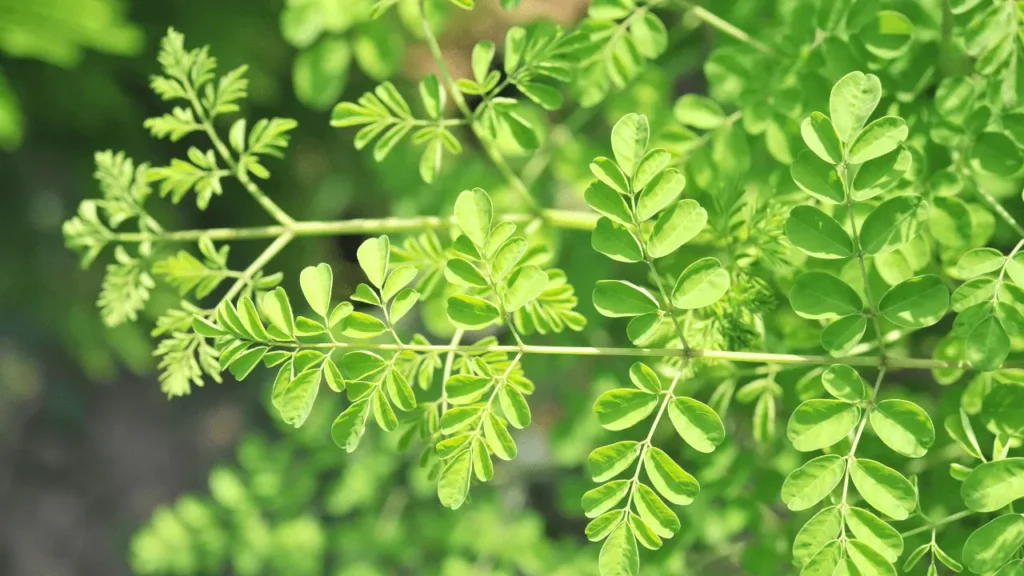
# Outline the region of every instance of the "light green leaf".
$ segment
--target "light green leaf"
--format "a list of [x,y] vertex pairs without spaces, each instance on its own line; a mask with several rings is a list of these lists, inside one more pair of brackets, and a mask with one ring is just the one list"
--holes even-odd
[[902,13],[892,10],[879,10],[870,21],[857,32],[855,36],[862,42],[867,51],[880,58],[891,60],[897,58],[905,53],[912,40],[914,26],[910,19]]
[[[491,262],[491,271],[492,277],[498,280],[502,279],[506,275],[519,263],[528,250],[529,246],[528,240],[521,238],[510,238],[504,241],[497,249]],[[498,230],[497,226],[494,230]]]
[[861,340],[866,330],[867,324],[866,318],[861,314],[855,314],[838,319],[827,326],[822,332],[820,341],[823,347],[832,355],[837,357],[848,354]]
[[666,168],[672,159],[672,153],[660,148],[648,151],[640,162],[633,180],[633,190],[638,192],[646,188],[650,182]]
[[601,576],[639,576],[639,555],[636,540],[627,522],[621,522],[611,533],[607,538],[600,551],[598,563]]
[[860,164],[881,156],[893,151],[906,140],[909,131],[905,121],[901,118],[894,116],[885,116],[870,123],[864,128],[850,146],[848,153],[848,162],[855,164]]
[[629,373],[630,379],[637,388],[653,394],[661,393],[662,389],[662,384],[656,373],[650,367],[640,362],[636,362],[630,368]]
[[467,449],[454,456],[444,467],[438,480],[438,495],[442,505],[453,510],[458,509],[464,503],[469,491],[472,467],[472,456],[471,451]]
[[861,245],[865,252],[873,255],[886,253],[896,249],[910,241],[917,234],[927,217],[928,205],[919,195],[902,195],[888,199],[872,211],[863,222],[860,232]]
[[882,193],[895,186],[909,170],[912,164],[913,156],[905,146],[900,146],[895,150],[886,154],[868,161],[859,166],[853,179],[853,189],[852,196],[854,200],[861,201],[869,199]]
[[805,565],[826,545],[837,538],[842,527],[843,516],[838,507],[831,506],[823,509],[808,520],[797,534],[793,541],[792,554],[794,563],[801,567]]
[[602,540],[609,535],[622,519],[623,515],[623,510],[613,510],[602,515],[591,521],[586,527],[585,532],[588,539],[592,542],[597,542]]
[[483,248],[490,232],[493,212],[490,196],[482,188],[475,188],[471,190],[463,191],[459,196],[456,202],[454,211],[456,220],[459,226],[476,247]]
[[680,528],[680,523],[678,517],[661,499],[656,492],[642,482],[637,482],[635,490],[634,503],[640,516],[647,525],[651,527],[658,536],[665,538],[671,538]]
[[321,378],[321,372],[318,367],[306,370],[300,373],[288,383],[279,396],[274,398],[274,403],[284,422],[297,428],[302,426],[311,411],[319,389]]
[[653,228],[647,243],[648,255],[653,258],[659,258],[667,256],[701,232],[707,222],[708,216],[706,211],[695,200],[685,199],[673,205],[660,215]]
[[585,493],[582,497],[582,505],[585,515],[589,518],[595,518],[610,510],[618,504],[626,495],[629,491],[631,484],[629,480],[616,480],[604,484]]
[[641,450],[641,443],[634,441],[624,441],[600,447],[592,451],[588,458],[588,470],[595,482],[604,482],[613,478],[626,469],[635,461]]
[[379,236],[381,237],[368,239],[361,244],[357,251],[357,259],[364,272],[372,284],[379,289],[383,287],[388,268],[390,251],[390,243],[387,236]]
[[611,137],[612,148],[616,162],[627,177],[631,178],[644,154],[648,143],[650,129],[647,116],[631,113],[622,117],[612,128]]
[[639,516],[633,513],[629,513],[629,524],[638,542],[646,548],[653,550],[660,549],[663,544],[662,538]]
[[978,136],[971,148],[968,155],[971,165],[974,169],[982,172],[999,176],[1010,176],[1017,173],[1024,162],[1021,152],[1009,137],[1001,132],[987,131]]
[[808,149],[799,153],[794,161],[790,166],[790,174],[796,184],[808,194],[823,202],[836,204],[845,202],[845,192],[843,183],[839,174],[834,166],[821,159]]
[[1009,352],[1010,346],[1009,336],[997,317],[993,315],[989,315],[982,320],[972,329],[967,338],[966,344],[965,357],[975,369],[986,371],[995,370],[999,368],[1005,360]]
[[629,206],[625,202],[621,194],[617,192],[602,182],[593,182],[584,193],[584,198],[588,205],[601,214],[621,224],[626,225],[632,224],[632,217]]
[[508,461],[515,458],[517,454],[517,448],[515,443],[503,421],[493,414],[488,414],[487,418],[483,421],[483,426],[485,439],[492,452],[500,459]]
[[853,464],[850,473],[854,485],[866,502],[879,511],[897,520],[907,519],[917,506],[916,491],[911,483],[897,471],[873,460],[861,459],[856,459]]
[[877,76],[856,71],[848,74],[842,78],[833,86],[830,96],[829,106],[831,119],[841,140],[848,142],[852,142],[880,101],[882,90],[880,81]]
[[628,183],[628,179],[613,161],[605,157],[596,157],[589,167],[591,172],[601,182],[620,194],[631,194],[631,189]]
[[470,374],[457,374],[451,376],[444,384],[444,388],[449,402],[455,405],[469,404],[480,400],[490,389],[493,382],[493,378],[489,376],[481,376]]
[[520,81],[515,84],[523,94],[546,110],[556,110],[562,106],[562,96],[558,89],[550,85],[541,82],[527,81]]
[[604,428],[611,430],[621,430],[629,428],[648,417],[658,404],[658,396],[638,390],[621,388],[608,391],[602,394],[595,403],[594,409],[599,421]]
[[363,339],[375,337],[387,331],[387,325],[380,319],[374,316],[360,312],[352,312],[342,321],[342,332],[347,336],[354,338]]
[[944,422],[944,426],[948,434],[952,438],[971,456],[978,459],[982,459],[982,451],[975,434],[967,413],[962,408],[958,410],[958,414],[948,416]]
[[389,318],[392,324],[397,324],[412,308],[420,298],[420,294],[415,290],[410,288],[406,288],[398,293],[393,300],[389,312]]
[[821,159],[834,165],[839,164],[843,159],[842,143],[830,119],[820,112],[812,112],[810,116],[804,120],[801,126],[801,136],[809,148]]
[[364,432],[369,414],[369,399],[365,398],[354,403],[338,416],[331,427],[331,434],[335,444],[344,449],[349,453],[355,450]]
[[338,100],[345,88],[348,79],[352,56],[352,51],[348,41],[342,38],[323,38],[313,46],[301,51],[295,59],[292,69],[293,86],[296,97],[305,105],[318,110],[325,110]]
[[504,296],[505,309],[509,312],[513,312],[538,298],[548,285],[548,275],[536,265],[526,265],[517,269],[509,278]]
[[837,258],[847,258],[853,255],[853,243],[851,238],[839,223],[830,216],[815,207],[809,206],[796,206],[790,213],[785,225],[785,232],[788,239],[798,248],[809,255],[820,258],[830,259]]
[[870,414],[870,421],[873,429],[884,443],[899,454],[912,458],[922,457],[935,441],[935,432],[932,422],[922,408],[907,400],[891,399],[880,402]]
[[812,459],[789,474],[783,483],[781,495],[783,501],[792,511],[800,511],[810,508],[827,497],[835,488],[843,477],[846,469],[846,460],[838,455],[825,455]]
[[800,451],[810,451],[825,448],[834,444],[845,438],[859,421],[861,411],[857,406],[838,400],[814,399],[801,403],[790,417],[787,427],[787,436],[795,448]]
[[686,268],[677,281],[671,295],[672,303],[676,308],[688,310],[706,307],[718,301],[728,290],[731,281],[729,273],[724,269],[716,258],[706,257],[695,262]]
[[675,102],[673,109],[673,116],[682,124],[704,130],[712,130],[723,125],[725,120],[725,114],[720,105],[710,98],[697,94],[685,94]]
[[686,184],[686,180],[682,173],[674,169],[670,168],[653,177],[643,190],[639,198],[636,211],[638,221],[643,222],[653,217],[677,199],[682,192]]
[[829,367],[822,375],[822,383],[828,393],[841,400],[849,402],[858,402],[867,400],[870,394],[867,383],[854,368],[846,365],[838,364]]
[[701,487],[695,478],[684,470],[667,454],[658,447],[650,446],[644,457],[644,467],[652,484],[660,494],[674,504],[679,505],[688,505],[695,499]]
[[503,384],[499,391],[499,399],[504,415],[513,426],[520,429],[527,427],[531,421],[531,412],[525,398],[519,390],[508,384]]
[[447,298],[447,314],[449,319],[458,327],[471,330],[476,330],[486,327],[500,318],[500,311],[495,305],[481,298],[459,294]]
[[1008,383],[994,386],[984,397],[982,408],[982,416],[987,428],[997,434],[1016,437],[1024,437],[1024,386]]
[[613,280],[603,280],[596,282],[593,294],[593,302],[596,309],[603,315],[609,317],[624,317],[635,316],[658,311],[659,307],[658,302],[645,289],[625,281]]
[[668,406],[668,414],[672,423],[679,434],[691,447],[700,452],[707,453],[713,452],[716,447],[725,439],[725,430],[721,420],[714,410],[708,406],[694,399],[685,397],[675,397]]
[[906,328],[919,328],[936,324],[945,314],[949,305],[949,292],[941,278],[936,275],[923,275],[905,281],[893,287],[884,294],[879,302],[879,311],[889,321]]
[[973,532],[968,538],[964,545],[962,557],[968,569],[975,574],[981,574],[996,570],[1012,558],[1024,542],[1024,515],[1018,514],[1005,514],[990,521]]
[[832,274],[814,271],[802,274],[796,281],[790,291],[789,297],[794,310],[799,315],[806,318],[826,318],[846,316],[859,313],[863,308],[863,303],[859,295],[847,284]]
[[300,274],[300,287],[310,307],[319,315],[326,316],[329,310],[333,280],[332,268],[324,262],[315,267],[311,266],[304,268]]
[[956,274],[962,278],[972,278],[997,271],[1001,268],[1006,260],[1002,253],[993,248],[984,247],[971,250],[963,254],[958,261],[956,267]]
[[842,550],[842,546],[838,540],[833,540],[820,549],[818,553],[813,556],[800,573],[800,576],[855,576],[848,573],[844,575],[837,573],[843,568],[839,568],[841,560],[843,562]]
[[396,430],[399,423],[396,415],[389,401],[382,391],[376,391],[370,395],[371,408],[378,426],[384,431],[389,432]]
[[978,512],[992,512],[1004,507],[1024,495],[1024,458],[1009,458],[981,464],[974,469],[961,486],[961,495],[968,509]]
[[[897,573],[894,567],[884,555],[877,551],[867,543],[859,540],[849,540],[847,543],[847,553],[859,573],[866,576],[896,576]],[[855,576],[858,572],[853,572],[850,576]]]
[[904,547],[903,539],[898,531],[890,525],[869,511],[861,508],[853,507],[846,512],[846,521],[855,538],[866,544],[880,554],[890,563],[896,562],[902,554]]
[[287,336],[293,336],[295,331],[295,324],[294,317],[288,297],[284,289],[279,286],[272,291],[264,293],[260,300],[260,309],[264,316],[272,325],[280,330]]
[[614,260],[622,262],[638,262],[644,259],[640,244],[634,235],[624,227],[611,221],[610,219],[602,217],[598,219],[596,226],[592,234],[592,248]]

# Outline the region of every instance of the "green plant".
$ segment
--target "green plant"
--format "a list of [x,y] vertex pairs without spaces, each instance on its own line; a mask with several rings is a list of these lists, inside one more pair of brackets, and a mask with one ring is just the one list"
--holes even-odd
[[[510,27],[501,46],[479,41],[470,54],[472,78],[452,78],[423,1],[413,5],[437,70],[407,92],[391,81],[335,106],[329,122],[339,128],[355,127],[354,148],[373,146],[373,161],[415,165],[425,186],[457,171],[446,158],[478,148],[505,182],[492,194],[473,184],[447,198],[444,216],[296,221],[262,190],[269,158],[283,155],[297,123],[288,119],[233,120],[223,139],[215,121],[238,112],[247,90],[244,67],[219,76],[207,48],[189,50],[173,29],[163,41],[154,91],[182,105],[145,123],[154,136],[174,140],[202,132],[213,149],[190,147],[186,157],[156,168],[110,152],[96,155],[102,199],[86,201],[64,228],[68,243],[90,262],[110,243],[116,246],[98,304],[109,325],[136,319],[161,281],[178,291],[182,304],[161,311],[156,330],[163,392],[178,397],[225,372],[242,381],[262,365],[273,370],[268,399],[283,424],[306,426],[322,389],[338,407],[329,435],[347,453],[365,445],[369,427],[397,433],[398,453],[412,449],[445,508],[461,508],[496,476],[495,460],[514,460],[521,444],[513,434],[536,419],[527,397],[565,393],[531,360],[562,356],[631,362],[597,387],[591,420],[617,436],[590,435],[585,467],[597,486],[581,494],[586,538],[601,543],[597,562],[601,575],[638,574],[642,548],[711,549],[711,562],[737,556],[721,540],[745,540],[742,570],[760,574],[890,574],[919,565],[1009,576],[1023,569],[1024,520],[1012,507],[1022,493],[1024,460],[1009,456],[1023,433],[1021,366],[1009,357],[1024,345],[1024,230],[1002,201],[1019,184],[1024,144],[1017,81],[1020,13],[1008,2],[791,2],[772,7],[757,39],[707,9],[689,2],[604,0],[570,31],[545,21]],[[225,180],[235,180],[276,222],[266,226],[167,231],[147,212],[152,186],[176,203],[194,193],[200,210],[222,199]],[[634,97],[623,112],[615,99],[642,84],[644,71],[671,71],[670,44],[684,44],[695,21],[729,38],[702,62],[709,95]],[[303,268],[296,280],[265,268],[297,236],[367,235],[354,255],[361,273],[340,275],[327,262]],[[146,559],[180,522],[210,524],[202,506],[188,500],[176,513],[181,522],[159,520],[139,541],[141,572],[214,572],[225,563],[221,531],[211,529],[211,560],[175,567]],[[614,121],[591,148],[563,153],[547,114],[563,109],[567,96],[581,106],[563,124],[581,127],[596,110]],[[569,273],[553,266],[559,254],[579,252],[588,235],[592,249],[607,258],[581,306]],[[548,208],[556,193],[542,182],[548,163],[582,160],[572,197],[598,213]],[[241,271],[230,268],[226,241],[271,240]],[[654,555],[654,569],[699,574],[708,564],[684,559],[674,568]],[[757,2],[735,2],[727,9],[754,28]],[[310,547],[321,538],[305,523],[288,536]],[[552,564],[509,566],[508,571],[556,573]],[[584,458],[570,459],[561,475],[577,477]],[[376,1],[371,12],[384,18],[395,1]],[[718,520],[710,499],[737,516]],[[510,157],[533,151],[519,173]],[[664,24],[683,13],[679,37]],[[933,417],[944,420],[941,455]],[[173,248],[194,241],[201,257]],[[784,435],[777,430],[780,414],[789,414]],[[422,334],[405,328],[418,316]],[[410,234],[400,245],[387,235]],[[929,383],[911,379],[930,370]],[[922,535],[931,539],[904,553]]]

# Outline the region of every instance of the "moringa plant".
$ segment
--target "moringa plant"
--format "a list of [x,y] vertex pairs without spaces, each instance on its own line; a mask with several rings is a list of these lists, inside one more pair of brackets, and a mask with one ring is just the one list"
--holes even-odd
[[[377,162],[397,161],[431,191],[462,170],[463,158],[479,151],[503,182],[490,192],[475,184],[444,191],[447,207],[437,215],[329,220],[296,220],[263,189],[298,126],[294,120],[242,116],[248,86],[245,66],[220,74],[208,48],[190,48],[174,29],[164,38],[151,88],[174,108],[144,124],[154,137],[190,141],[185,155],[159,167],[108,151],[95,156],[102,197],[84,201],[63,232],[87,265],[113,247],[98,302],[104,322],[114,326],[152,312],[151,293],[175,289],[180,304],[159,310],[154,331],[162,391],[172,398],[212,380],[268,378],[266,397],[282,424],[302,428],[319,403],[334,406],[333,423],[318,430],[349,454],[396,434],[392,461],[409,452],[445,508],[474,508],[506,461],[516,460],[531,427],[544,426],[579,402],[553,370],[558,356],[618,374],[594,387],[593,411],[571,422],[595,422],[612,434],[593,433],[588,455],[556,471],[561,478],[591,477],[579,504],[602,576],[638,575],[642,547],[654,569],[679,574],[731,573],[871,576],[944,569],[1002,576],[1024,573],[1024,518],[1012,506],[1024,493],[1024,459],[1010,455],[1024,436],[1024,377],[1012,355],[1024,345],[1024,230],[1016,218],[1024,142],[1019,70],[1021,13],[1015,3],[989,0],[819,1],[725,3],[720,15],[689,1],[594,0],[583,20],[569,27],[534,21],[472,46],[467,77],[454,78],[434,28],[446,2],[377,0],[363,5],[385,28],[363,19],[357,34],[379,39],[393,33],[392,6],[400,3],[400,22],[414,22],[438,72],[412,82],[386,81],[334,107],[329,119]],[[241,191],[275,221],[271,225],[170,231],[150,214],[151,196],[208,207]],[[725,36],[701,62],[708,93],[663,94],[624,111],[617,102],[652,74],[675,78],[688,41],[702,26]],[[295,277],[272,271],[275,257],[298,237],[364,236],[354,255],[358,270],[311,263]],[[298,97],[316,107],[340,93],[346,80],[326,77],[334,48],[313,47],[295,62]],[[224,559],[175,567],[157,535],[178,526],[166,518],[139,537],[135,553],[140,573],[220,573]],[[316,21],[313,3],[292,2],[282,17],[289,40],[310,45],[321,32],[297,25]],[[263,252],[242,266],[228,257],[232,242],[266,241]],[[559,149],[591,123],[601,136],[591,144]],[[177,513],[214,525],[204,504],[191,503]],[[589,281],[572,277],[573,259],[597,263]],[[555,568],[508,566],[510,573],[555,573]],[[685,554],[709,549],[716,569]],[[730,15],[759,30],[754,36],[725,18]]]

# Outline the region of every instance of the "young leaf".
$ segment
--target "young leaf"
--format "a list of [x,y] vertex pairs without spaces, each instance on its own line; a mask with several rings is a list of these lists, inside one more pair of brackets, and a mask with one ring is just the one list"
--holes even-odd
[[622,117],[612,128],[611,137],[612,150],[617,164],[628,177],[632,177],[646,150],[650,131],[647,116],[631,113]]
[[856,71],[848,74],[842,78],[833,86],[830,96],[829,107],[831,119],[840,138],[845,142],[851,142],[859,132],[878,104],[881,97],[881,83],[877,76]]
[[654,394],[659,394],[662,390],[662,384],[656,373],[644,363],[638,362],[630,366],[629,375],[630,379],[635,386],[641,390]]
[[379,289],[383,287],[388,268],[390,251],[390,244],[387,236],[381,236],[377,238],[370,238],[363,242],[357,250],[357,259],[362,269],[372,284]]
[[456,202],[454,211],[456,220],[463,232],[478,248],[483,248],[490,232],[493,212],[490,196],[483,190],[477,187],[472,190],[463,191],[459,196]]
[[310,266],[303,269],[300,275],[300,287],[310,307],[319,315],[326,316],[329,310],[333,280],[333,273],[330,266],[324,262],[314,267]]

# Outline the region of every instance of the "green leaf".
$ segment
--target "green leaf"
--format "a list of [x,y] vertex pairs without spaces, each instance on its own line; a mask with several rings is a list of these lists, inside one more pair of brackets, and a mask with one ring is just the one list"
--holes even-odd
[[588,457],[588,471],[595,482],[604,482],[613,478],[626,469],[635,461],[641,450],[641,443],[634,441],[624,441],[594,449]]
[[899,532],[890,525],[869,511],[861,508],[853,507],[846,512],[846,521],[855,538],[866,544],[884,557],[886,561],[893,563],[897,561],[902,554],[904,547],[904,542]]
[[804,120],[801,126],[801,135],[805,143],[819,158],[834,165],[841,163],[843,159],[842,143],[830,119],[820,112],[812,112],[810,116]]
[[847,258],[853,255],[853,243],[851,238],[837,221],[817,208],[809,206],[796,206],[790,213],[785,225],[785,232],[788,239],[799,249],[811,256],[828,259],[839,258]]
[[590,170],[596,178],[618,193],[623,194],[630,194],[631,190],[627,178],[613,161],[605,157],[598,157],[589,165]]
[[981,449],[967,413],[961,408],[956,415],[951,415],[946,418],[944,422],[944,426],[950,437],[960,444],[964,451],[973,457],[979,460],[983,458]]
[[787,436],[796,449],[803,452],[821,449],[835,444],[847,436],[859,421],[861,411],[857,406],[838,400],[814,399],[801,403],[790,417],[787,427]]
[[469,404],[480,400],[490,388],[493,382],[493,378],[489,376],[480,376],[469,374],[457,374],[452,376],[444,383],[444,387],[448,400],[453,404],[458,405]]
[[531,100],[539,105],[546,110],[556,110],[562,106],[562,94],[554,87],[540,82],[522,81],[516,84],[520,91]]
[[682,124],[704,130],[712,130],[723,125],[725,121],[725,113],[717,102],[705,96],[696,94],[686,94],[675,102],[673,109],[673,115]]
[[[504,278],[521,260],[528,250],[529,244],[527,240],[523,238],[508,238],[501,243],[496,249],[490,262],[491,268],[491,276],[497,280]],[[489,244],[494,241],[494,232],[492,232],[492,238],[489,242]],[[500,225],[493,230],[496,232],[502,227]]]
[[978,512],[992,512],[1004,507],[1024,495],[1024,458],[1008,458],[1000,460],[984,463],[976,467],[962,484],[960,493],[968,509]]
[[379,289],[383,287],[388,268],[390,251],[390,243],[387,236],[367,239],[360,245],[357,251],[357,259],[362,269],[372,284]]
[[662,390],[662,384],[656,373],[650,367],[640,362],[636,362],[630,368],[629,373],[630,379],[635,386],[641,390],[654,394],[659,394]]
[[484,84],[495,54],[495,46],[493,42],[487,41],[480,41],[473,47],[471,58],[471,66],[475,80],[480,84]]
[[456,202],[454,211],[456,220],[465,235],[479,248],[483,248],[489,235],[492,219],[492,204],[489,196],[482,188],[475,188],[471,190],[463,191],[459,196]]
[[387,331],[387,325],[380,319],[374,316],[360,312],[352,312],[343,320],[342,327],[343,334],[350,337],[360,339],[372,338],[381,334]]
[[956,267],[956,274],[962,278],[972,278],[997,271],[1001,268],[1006,260],[1002,253],[995,249],[986,247],[971,250],[963,254],[958,261]]
[[968,156],[971,166],[978,171],[999,176],[1010,176],[1015,174],[1019,171],[1024,160],[1020,151],[1010,138],[1002,132],[987,131],[979,135],[971,147]]
[[447,314],[452,323],[458,327],[470,330],[477,330],[486,327],[500,318],[500,311],[495,305],[481,298],[458,294],[447,298]]
[[825,455],[812,459],[789,474],[783,483],[781,495],[783,501],[792,511],[800,511],[810,508],[827,497],[835,488],[843,477],[846,469],[846,460],[838,455]]
[[973,532],[965,542],[962,555],[963,560],[969,570],[976,574],[988,573],[999,568],[1014,556],[1024,541],[1024,515],[1018,514],[1005,514],[990,521]]
[[689,310],[710,306],[723,297],[729,288],[731,280],[729,273],[724,269],[716,258],[707,257],[696,261],[685,269],[676,282],[671,295],[672,304],[678,309]]
[[[633,179],[633,191],[639,191],[644,190],[654,179],[657,176],[663,172],[672,159],[672,154],[664,149],[654,149],[647,152],[640,163]],[[673,168],[669,171],[677,172]]]
[[632,216],[629,208],[621,195],[603,182],[593,182],[584,193],[585,202],[596,211],[621,224],[629,226],[632,222]]
[[860,164],[882,156],[894,150],[907,139],[909,131],[905,121],[901,118],[894,116],[885,116],[870,123],[863,129],[850,146],[848,153],[848,162],[855,164]]
[[897,471],[873,460],[861,459],[856,459],[853,464],[850,473],[853,484],[866,502],[879,511],[897,520],[907,519],[917,506],[916,491],[911,483]]
[[310,307],[319,315],[326,316],[329,310],[333,280],[333,274],[330,266],[325,263],[304,268],[300,274],[300,287]]
[[446,279],[450,282],[457,285],[485,288],[489,286],[488,282],[481,271],[472,263],[462,258],[452,258],[447,261],[444,273]]
[[661,499],[654,490],[643,483],[637,483],[634,495],[634,503],[640,516],[648,526],[652,528],[657,535],[663,538],[671,538],[681,527],[678,517]]
[[842,547],[839,540],[833,540],[820,549],[818,553],[813,556],[800,573],[800,576],[855,576],[847,571],[847,574],[841,574],[839,566],[841,561],[844,561],[842,554]]
[[861,312],[863,304],[859,295],[847,284],[832,274],[814,271],[802,274],[797,279],[790,291],[789,298],[795,312],[802,317],[815,319],[847,316]]
[[420,298],[420,294],[414,289],[408,288],[399,292],[393,300],[389,312],[389,317],[392,324],[397,324],[412,308]]
[[651,550],[655,550],[660,549],[663,544],[662,538],[639,516],[630,512],[628,522],[639,543]]
[[833,356],[842,356],[848,354],[861,340],[866,330],[867,324],[866,318],[861,314],[855,314],[838,319],[827,326],[822,332],[820,341],[823,347]]
[[506,384],[501,386],[499,393],[499,399],[504,415],[513,426],[520,429],[527,427],[531,421],[531,413],[528,405],[522,393],[511,385]]
[[493,453],[498,457],[503,460],[509,461],[515,458],[517,454],[517,448],[503,421],[493,414],[488,414],[487,418],[484,420],[483,425],[485,440]]
[[696,479],[684,470],[667,454],[659,448],[651,446],[644,455],[644,466],[651,483],[660,494],[674,504],[679,505],[688,505],[697,497],[700,487]]
[[516,270],[509,278],[504,296],[505,309],[509,312],[514,312],[529,303],[537,299],[546,288],[548,283],[548,275],[536,265],[525,265]]
[[808,194],[823,202],[836,204],[845,202],[845,192],[842,180],[835,167],[817,156],[808,149],[800,152],[790,167],[790,174],[795,183]]
[[857,402],[869,400],[870,392],[867,383],[854,368],[846,365],[837,364],[829,367],[822,375],[822,384],[828,393],[841,400],[849,402]]
[[859,166],[853,179],[853,199],[859,201],[867,200],[884,192],[895,186],[909,170],[913,161],[913,156],[904,146],[900,146],[896,150],[868,161]]
[[982,416],[988,429],[997,434],[1016,437],[1024,437],[1024,386],[1016,384],[1004,384],[994,386],[984,397],[982,408]]
[[919,328],[933,325],[942,319],[949,306],[949,292],[941,278],[935,275],[923,275],[905,281],[893,287],[884,294],[879,302],[879,312],[890,322],[906,328]]
[[624,227],[603,217],[598,220],[592,235],[592,248],[614,260],[622,262],[638,262],[644,260],[640,244],[636,238]]
[[339,393],[345,388],[345,382],[340,370],[332,359],[328,356],[325,360],[322,366],[323,378],[331,389],[333,391]]
[[591,521],[586,527],[585,532],[588,539],[592,542],[597,542],[602,540],[608,536],[616,526],[618,526],[623,516],[623,510],[613,510],[602,515]]
[[914,26],[909,18],[901,13],[893,10],[879,10],[870,21],[857,32],[856,37],[862,41],[867,51],[880,58],[891,60],[897,58],[905,53],[912,40]]
[[593,302],[596,309],[603,315],[609,317],[625,317],[641,315],[659,310],[658,302],[644,289],[628,282],[616,280],[602,280],[596,282],[593,294]]
[[438,480],[438,495],[442,505],[453,510],[458,509],[464,503],[469,491],[472,467],[472,456],[471,451],[467,449],[452,458],[443,469]]
[[865,252],[873,255],[886,253],[896,249],[908,242],[917,234],[927,216],[928,204],[918,195],[904,195],[890,198],[874,209],[863,222],[860,232],[861,245]]
[[[847,551],[848,557],[853,563],[860,574],[875,576],[896,576],[897,572],[891,563],[882,554],[871,547],[868,543],[857,540],[849,540],[847,543]],[[857,574],[857,571],[851,574]]]
[[268,348],[264,346],[260,346],[248,350],[232,359],[229,366],[231,374],[236,380],[241,381],[245,379],[259,363],[263,358],[267,352]]
[[617,164],[630,179],[633,175],[640,161],[644,155],[648,142],[650,129],[646,116],[631,113],[622,117],[613,127],[611,133],[611,141],[613,153]]
[[668,414],[673,425],[678,433],[691,447],[700,452],[707,453],[713,452],[716,447],[725,439],[725,428],[716,412],[708,406],[694,399],[685,397],[676,397],[669,403]]
[[293,336],[295,332],[295,323],[293,314],[287,294],[280,286],[271,291],[264,293],[260,300],[260,309],[264,316],[272,325],[280,330],[287,336]]
[[913,569],[923,556],[932,550],[932,545],[929,543],[920,546],[911,552],[904,563],[903,568],[904,571],[908,572]]
[[317,368],[308,369],[300,373],[286,385],[279,396],[274,398],[274,403],[284,422],[298,428],[303,424],[311,411],[319,389],[321,378],[321,371]]
[[639,572],[639,555],[636,540],[627,522],[621,522],[611,533],[607,538],[600,551],[598,564],[601,576],[637,576]]
[[369,414],[369,399],[365,398],[354,403],[338,416],[331,427],[331,434],[335,444],[344,449],[349,453],[355,450],[364,432]]
[[971,331],[967,338],[965,357],[975,369],[986,371],[998,369],[1005,360],[1009,352],[1010,346],[1009,336],[997,317],[993,315],[989,315],[979,322]]
[[685,199],[673,205],[660,215],[653,228],[647,243],[647,251],[649,256],[653,258],[660,258],[669,255],[681,246],[696,236],[704,227],[708,219],[708,214],[695,200]]
[[794,539],[792,550],[793,561],[798,566],[804,566],[821,550],[830,542],[837,538],[842,527],[843,516],[838,507],[830,506],[821,510],[805,523]]
[[585,515],[589,518],[595,518],[610,510],[618,504],[626,495],[629,491],[631,484],[628,480],[616,480],[602,485],[587,492],[582,497],[582,505]]
[[638,390],[621,388],[608,391],[602,394],[595,403],[594,409],[599,421],[604,428],[611,430],[621,430],[629,428],[648,417],[658,404],[658,396]]
[[352,51],[348,42],[341,38],[323,38],[310,48],[301,51],[295,59],[292,69],[293,86],[296,97],[305,105],[318,110],[325,110],[338,100],[346,86],[352,59]]
[[[653,217],[676,200],[685,188],[686,180],[682,173],[674,169],[670,168],[653,177],[645,186],[639,198],[636,211],[638,221],[643,222]],[[644,165],[640,165],[643,170]]]
[[922,457],[935,441],[935,432],[932,422],[922,408],[907,400],[891,399],[880,402],[870,414],[870,420],[872,427],[881,440],[893,450],[902,455],[912,458]]
[[841,140],[845,142],[851,142],[859,132],[878,104],[881,97],[881,83],[877,76],[856,71],[848,74],[839,80],[832,88],[829,103],[830,117]]
[[378,425],[383,431],[390,432],[396,430],[399,423],[396,415],[390,403],[384,393],[378,390],[370,395],[371,407]]

